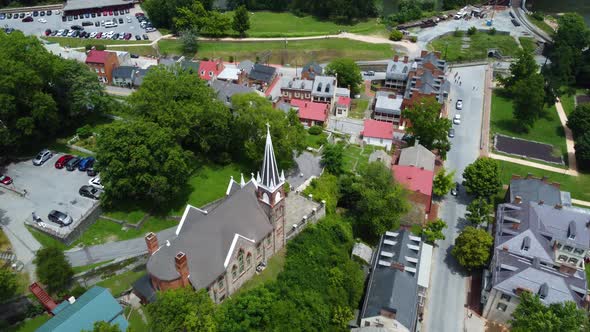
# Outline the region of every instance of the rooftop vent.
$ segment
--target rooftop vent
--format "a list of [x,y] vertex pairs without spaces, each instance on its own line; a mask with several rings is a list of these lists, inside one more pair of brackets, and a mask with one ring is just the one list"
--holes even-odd
[[549,290],[548,284],[547,283],[543,283],[540,287],[538,291],[538,294],[541,299],[545,299],[547,297]]
[[521,249],[521,250],[526,251],[528,251],[530,247],[531,241],[530,237],[529,236],[525,236],[527,237],[524,237],[522,242]]
[[576,226],[574,221],[573,220],[569,222],[567,234],[569,240],[574,240],[576,236]]

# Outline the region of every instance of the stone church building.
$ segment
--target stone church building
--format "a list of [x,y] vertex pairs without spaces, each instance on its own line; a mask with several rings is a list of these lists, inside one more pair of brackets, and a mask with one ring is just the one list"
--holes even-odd
[[[243,174],[239,183],[231,179],[224,199],[208,211],[187,205],[173,238],[165,243],[159,243],[155,233],[148,233],[145,238],[149,255],[147,266],[148,275],[143,286],[135,286],[145,301],[147,297],[153,297],[153,292],[187,286],[197,289],[205,288],[215,303],[219,303],[232,294],[245,282],[256,274],[256,267],[267,260],[285,246],[287,239],[308,222],[317,220],[324,214],[324,204],[318,204],[293,192],[287,200],[284,189],[285,179],[284,172],[279,172],[269,130],[267,130],[265,152],[262,167],[256,176],[245,182]],[[292,201],[294,206],[287,217],[286,207]],[[146,286],[152,289],[146,291]]]

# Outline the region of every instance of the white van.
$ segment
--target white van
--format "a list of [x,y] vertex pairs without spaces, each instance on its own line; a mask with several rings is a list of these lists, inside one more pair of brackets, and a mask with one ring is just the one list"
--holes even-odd
[[107,28],[117,27],[118,26],[117,23],[115,23],[111,21],[107,21],[107,23],[106,21],[104,27]]

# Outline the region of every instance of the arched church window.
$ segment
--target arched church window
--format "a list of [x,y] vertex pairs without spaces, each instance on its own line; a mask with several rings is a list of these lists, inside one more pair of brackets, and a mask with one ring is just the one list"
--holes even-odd
[[238,254],[238,270],[240,274],[244,271],[244,254],[243,250],[240,250]]
[[249,267],[251,266],[252,257],[251,253],[248,253],[246,257],[246,266]]
[[237,277],[237,266],[235,265],[233,265],[232,270],[232,275],[233,279],[236,279]]

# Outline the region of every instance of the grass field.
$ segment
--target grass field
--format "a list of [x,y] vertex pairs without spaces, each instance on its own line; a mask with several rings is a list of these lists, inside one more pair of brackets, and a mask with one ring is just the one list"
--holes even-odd
[[274,255],[268,260],[267,267],[260,274],[256,275],[251,279],[245,282],[238,292],[243,292],[247,290],[252,289],[267,282],[276,280],[279,274],[283,269],[285,264],[286,248],[283,248]]
[[543,20],[539,20],[535,19],[532,15],[527,15],[528,20],[539,28],[547,33],[547,34],[552,35],[555,33],[555,30],[550,26]]
[[305,141],[307,147],[311,147],[317,149],[327,142],[327,134],[323,132],[321,134],[317,135],[306,134]]
[[133,283],[143,276],[146,272],[145,266],[140,265],[132,270],[112,277],[97,283],[98,286],[104,287],[109,289],[114,297],[118,296],[127,289],[131,288]]
[[0,229],[0,251],[4,251],[8,250],[11,246],[11,244],[5,233],[4,233],[2,229]]
[[351,109],[348,115],[350,118],[363,119],[364,115],[369,103],[369,99],[353,99],[351,105]]
[[120,45],[129,44],[149,44],[150,41],[124,40],[98,39],[73,38],[63,37],[42,37],[48,41],[57,43],[61,45],[61,46],[73,48],[80,47],[84,47],[87,45],[109,45],[122,44]]
[[519,48],[517,42],[512,36],[506,35],[493,35],[479,32],[471,36],[467,36],[470,38],[469,44],[469,48],[462,49],[462,44],[467,43],[462,40],[463,37],[457,37],[451,34],[434,40],[429,44],[429,48],[436,51],[441,51],[442,55],[449,61],[460,61],[480,59],[487,59],[487,50],[492,48],[499,49],[504,56],[512,56],[516,55]]
[[519,37],[519,41],[523,50],[527,51],[528,52],[533,52],[537,47],[536,42],[535,44],[535,39],[530,37]]
[[48,314],[42,314],[26,321],[20,323],[12,327],[10,327],[4,332],[33,332],[37,330],[37,329],[51,318]]
[[377,19],[371,19],[351,25],[342,25],[328,21],[322,21],[310,16],[299,17],[289,12],[285,12],[279,13],[266,11],[250,12],[250,22],[251,26],[247,33],[249,37],[287,37],[324,35],[337,34],[341,31],[353,33],[367,34],[380,33],[385,31],[385,26],[377,22]]
[[75,274],[77,274],[86,271],[113,261],[114,260],[109,260],[101,262],[100,262],[83,266],[72,267],[73,270]]
[[156,56],[158,55],[156,49],[152,46],[147,46],[141,45],[143,46],[108,46],[107,48],[108,50],[119,51],[123,51],[143,56]]
[[81,244],[87,246],[102,244],[107,242],[122,241],[140,237],[144,235],[148,232],[157,232],[171,227],[175,227],[178,223],[174,220],[170,220],[163,218],[149,217],[139,229],[133,228],[126,228],[114,222],[102,219],[98,220],[86,230],[83,234],[73,245]]
[[363,147],[355,145],[348,145],[344,151],[344,158],[345,169],[355,172],[359,172],[365,168],[368,164],[368,160],[371,153],[378,149],[383,149],[371,145],[367,145]]
[[148,324],[143,320],[142,316],[138,311],[141,310],[148,320],[148,312],[146,307],[133,308],[131,307],[126,307],[124,312],[127,319],[129,323],[129,329],[127,330],[134,331],[149,331]]
[[525,176],[529,173],[536,177],[548,176],[550,182],[557,182],[561,184],[560,189],[563,191],[569,191],[573,198],[586,201],[590,201],[590,174],[582,173],[577,177],[564,174],[547,171],[536,168],[525,166],[504,161],[500,161],[502,178],[503,184],[508,184],[513,173],[514,174]]
[[513,115],[513,106],[512,101],[499,95],[498,92],[494,92],[492,97],[491,129],[491,134],[498,133],[521,138],[538,142],[547,143],[554,146],[556,155],[562,155],[567,152],[564,132],[558,117],[555,106],[545,109],[545,116],[535,122],[534,126],[530,129],[528,133],[524,133],[518,130],[518,124]]
[[[301,66],[305,63],[314,60],[320,62],[329,62],[335,58],[346,57],[356,60],[378,60],[392,58],[394,51],[389,44],[373,44],[336,38],[315,40],[289,41],[287,44],[283,41],[259,42],[201,42],[195,58],[220,58],[227,61],[231,55],[237,61],[249,59],[253,61],[265,51],[271,51],[269,63],[278,64],[288,64]],[[161,40],[158,44],[161,54],[182,54],[181,43],[177,40]]]
[[560,99],[565,112],[568,116],[574,111],[575,107],[575,100],[576,96],[586,94],[588,90],[584,89],[577,88],[573,88],[571,89],[565,89],[565,90],[561,96]]

